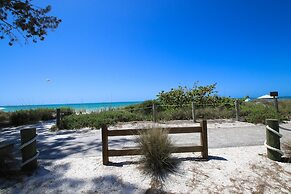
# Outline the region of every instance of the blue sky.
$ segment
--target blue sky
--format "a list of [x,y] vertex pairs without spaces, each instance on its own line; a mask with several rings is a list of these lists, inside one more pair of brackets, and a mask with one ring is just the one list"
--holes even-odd
[[[34,0],[34,4],[41,5],[51,4],[53,9],[51,13],[64,20],[55,32],[50,32],[45,41],[35,44],[31,43],[26,45],[21,42],[12,47],[8,46],[7,41],[0,41],[0,61],[1,71],[0,80],[1,86],[0,105],[90,102],[117,101],[136,101],[154,98],[160,90],[166,90],[179,85],[192,86],[197,80],[202,85],[216,83],[220,96],[242,97],[248,95],[256,97],[267,93],[272,90],[278,90],[281,96],[291,95],[291,1],[287,0],[222,0],[218,1],[214,0],[166,0],[162,1],[152,0],[127,0],[81,1],[64,0],[60,1],[41,1]],[[49,83],[45,79],[52,79]]]

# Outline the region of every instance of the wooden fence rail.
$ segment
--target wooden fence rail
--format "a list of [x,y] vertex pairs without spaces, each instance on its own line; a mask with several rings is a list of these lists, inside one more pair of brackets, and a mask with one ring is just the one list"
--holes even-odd
[[[140,155],[140,149],[137,147],[126,148],[120,149],[109,149],[108,142],[108,137],[113,136],[129,136],[138,135],[142,132],[149,130],[150,129],[130,129],[112,130],[108,130],[107,126],[103,126],[102,129],[102,148],[103,164],[108,166],[109,162],[109,157],[112,156],[117,156],[136,155]],[[169,134],[190,133],[200,133],[200,145],[196,146],[192,145],[175,145],[175,153],[196,152],[201,152],[202,156],[202,158],[207,160],[208,158],[208,150],[207,127],[207,122],[208,121],[204,120],[200,122],[200,126],[194,127],[177,127],[163,128],[167,130]]]

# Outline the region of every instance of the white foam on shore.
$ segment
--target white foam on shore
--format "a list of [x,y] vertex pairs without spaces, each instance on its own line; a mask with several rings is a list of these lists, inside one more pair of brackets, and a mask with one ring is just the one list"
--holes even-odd
[[0,110],[4,110],[6,108],[0,107]]

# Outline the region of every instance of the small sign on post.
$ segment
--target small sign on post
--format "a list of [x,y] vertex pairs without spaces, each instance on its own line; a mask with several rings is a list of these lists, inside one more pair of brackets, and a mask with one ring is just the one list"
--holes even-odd
[[278,97],[277,99],[278,95],[278,91],[272,91],[274,92],[270,92],[270,96],[272,96],[274,100],[274,106],[276,111],[279,112],[278,103]]

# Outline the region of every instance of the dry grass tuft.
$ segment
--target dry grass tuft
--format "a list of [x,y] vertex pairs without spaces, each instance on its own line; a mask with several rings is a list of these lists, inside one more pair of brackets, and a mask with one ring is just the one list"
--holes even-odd
[[163,183],[169,175],[177,172],[178,166],[178,160],[172,157],[171,154],[173,153],[174,149],[173,145],[170,139],[166,130],[160,129],[151,129],[141,134],[137,139],[137,141],[141,150],[142,157],[140,162],[141,162],[140,168],[143,174],[151,177],[152,181],[152,188],[157,188],[162,187]]

